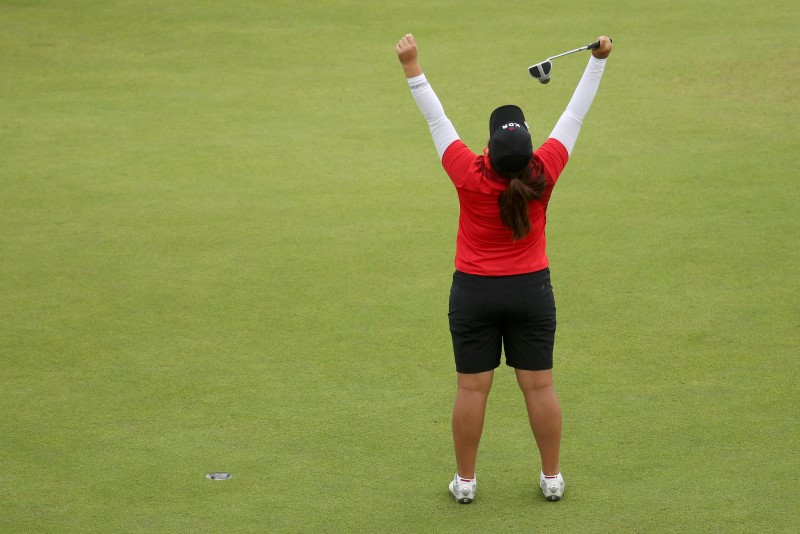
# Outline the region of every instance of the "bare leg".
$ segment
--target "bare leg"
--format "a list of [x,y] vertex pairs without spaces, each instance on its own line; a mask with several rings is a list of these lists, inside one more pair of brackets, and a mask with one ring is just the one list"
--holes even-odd
[[542,472],[546,475],[557,475],[560,471],[559,461],[562,424],[562,414],[553,383],[552,370],[538,371],[530,371],[517,369],[516,374],[518,383],[524,395],[530,424],[540,453]]
[[465,478],[474,478],[478,448],[484,424],[485,411],[489,393],[492,385],[494,370],[481,373],[471,374],[458,373],[458,383],[452,419],[453,438],[458,474]]

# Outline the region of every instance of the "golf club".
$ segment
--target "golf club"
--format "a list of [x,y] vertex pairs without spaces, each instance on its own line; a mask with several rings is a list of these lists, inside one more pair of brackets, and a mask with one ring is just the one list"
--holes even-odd
[[595,42],[548,58],[544,61],[533,65],[528,68],[529,74],[543,84],[549,83],[550,79],[550,73],[552,69],[552,60],[563,56],[586,50],[597,49],[600,45],[600,41]]

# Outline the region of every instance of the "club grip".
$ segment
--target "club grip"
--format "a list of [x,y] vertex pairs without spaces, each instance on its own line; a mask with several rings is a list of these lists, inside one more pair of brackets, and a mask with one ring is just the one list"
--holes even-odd
[[[600,47],[600,43],[601,42],[597,41],[593,43],[592,43],[587,46],[587,49],[591,50],[596,49],[597,49]],[[609,38],[609,41],[613,43],[613,39]]]

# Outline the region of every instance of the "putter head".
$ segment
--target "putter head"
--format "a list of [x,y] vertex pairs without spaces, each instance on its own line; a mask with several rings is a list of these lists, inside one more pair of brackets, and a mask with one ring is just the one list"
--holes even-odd
[[552,63],[549,59],[531,66],[528,69],[530,75],[538,80],[540,83],[545,84],[549,83],[550,79],[550,73],[552,69]]

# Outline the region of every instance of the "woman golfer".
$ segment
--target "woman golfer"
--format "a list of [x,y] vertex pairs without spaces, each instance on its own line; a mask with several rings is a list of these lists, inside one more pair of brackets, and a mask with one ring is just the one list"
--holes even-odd
[[489,145],[479,154],[473,153],[461,140],[418,63],[418,49],[414,38],[410,33],[399,40],[395,48],[414,99],[428,123],[441,163],[457,190],[460,208],[454,272],[449,303],[449,317],[457,374],[457,387],[452,423],[457,472],[448,489],[459,503],[471,503],[476,494],[476,463],[489,391],[504,348],[507,364],[515,369],[541,459],[540,486],[546,499],[556,502],[566,490],[559,463],[562,419],[560,406],[555,392],[552,374],[556,311],[545,248],[546,209],[554,186],[571,155],[584,118],[594,100],[612,45],[609,37],[602,36],[568,105],[546,142],[534,151],[523,112],[518,106],[508,105],[494,109],[489,119]]

